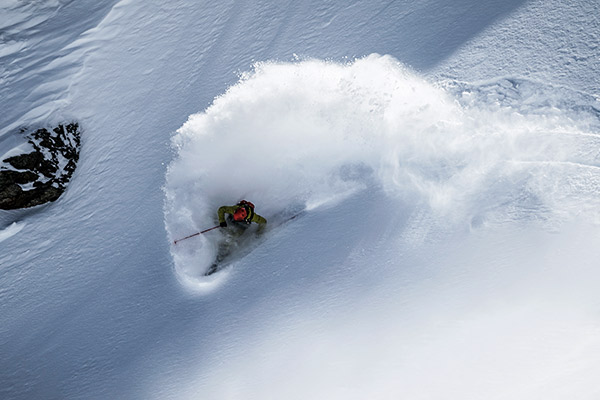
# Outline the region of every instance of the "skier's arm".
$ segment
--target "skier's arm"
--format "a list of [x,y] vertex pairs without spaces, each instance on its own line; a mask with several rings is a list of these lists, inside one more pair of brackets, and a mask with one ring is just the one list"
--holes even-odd
[[252,218],[251,222],[254,222],[260,225],[263,225],[267,223],[267,220],[263,217],[255,213]]
[[232,206],[223,206],[218,209],[218,220],[220,224],[226,223],[225,222],[225,214],[232,214],[236,211],[235,210],[236,207]]

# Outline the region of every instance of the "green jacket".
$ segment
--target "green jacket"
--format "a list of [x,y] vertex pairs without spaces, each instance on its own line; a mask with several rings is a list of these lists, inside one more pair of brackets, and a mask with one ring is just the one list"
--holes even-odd
[[[236,205],[237,206],[221,206],[218,210],[218,217],[219,223],[225,222],[225,214],[229,214],[233,215],[240,206]],[[253,212],[251,217],[250,222],[254,222],[258,224],[266,224],[267,220],[263,217]]]

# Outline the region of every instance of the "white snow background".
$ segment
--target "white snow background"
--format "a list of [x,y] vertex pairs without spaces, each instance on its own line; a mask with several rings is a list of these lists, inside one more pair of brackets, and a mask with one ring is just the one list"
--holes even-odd
[[[133,0],[96,2],[90,0],[31,2],[0,0],[0,156],[24,148],[18,129],[78,120],[82,130],[81,158],[69,188],[57,202],[26,211],[0,211],[0,398],[5,399],[542,399],[596,399],[600,397],[600,226],[600,6],[597,2],[511,1],[198,2],[175,0],[162,5]],[[294,221],[268,231],[260,246],[223,272],[209,278],[202,275],[214,254],[219,230],[173,245],[172,240],[214,225],[217,207],[244,198],[252,201],[266,218],[301,204],[308,210]]]

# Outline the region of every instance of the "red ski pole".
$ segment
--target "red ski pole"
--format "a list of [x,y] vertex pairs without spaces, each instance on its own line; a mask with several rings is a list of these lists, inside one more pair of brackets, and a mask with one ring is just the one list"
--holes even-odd
[[184,237],[180,239],[174,240],[174,244],[176,244],[181,241],[194,237],[207,232],[221,227],[218,225],[213,227],[191,235]]

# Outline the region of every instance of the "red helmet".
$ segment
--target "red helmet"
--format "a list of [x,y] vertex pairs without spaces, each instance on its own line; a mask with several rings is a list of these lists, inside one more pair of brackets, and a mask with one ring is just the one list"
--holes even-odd
[[242,206],[242,207],[237,208],[233,215],[234,221],[244,221],[246,218],[248,214],[246,208]]

